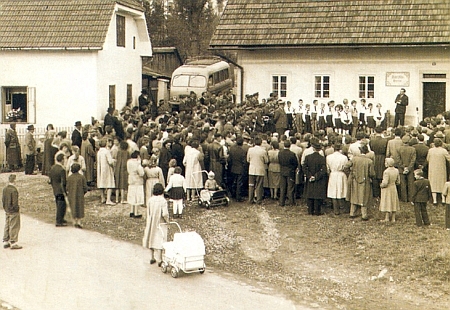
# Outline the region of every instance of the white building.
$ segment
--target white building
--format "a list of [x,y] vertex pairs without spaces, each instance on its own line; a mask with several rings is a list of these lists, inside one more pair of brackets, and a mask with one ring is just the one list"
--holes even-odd
[[[50,1],[14,0],[0,0],[0,69],[0,124],[7,124],[13,121],[25,124],[36,124],[44,127],[49,122],[57,126],[71,126],[76,121],[80,121],[84,124],[90,123],[92,117],[102,120],[108,107],[122,108],[127,102],[136,103],[142,87],[142,56],[151,56],[151,46],[143,9],[139,2],[131,0],[54,0]],[[24,113],[15,113],[19,118],[10,117],[19,109]]]
[[380,103],[392,114],[395,107],[395,99],[401,88],[405,88],[410,100],[405,119],[408,124],[415,124],[418,117],[434,116],[450,108],[449,96],[450,92],[450,2],[439,0],[411,0],[387,1],[381,0],[365,1],[289,0],[275,2],[270,0],[229,0],[210,44],[213,49],[237,51],[238,63],[243,69],[237,80],[239,100],[244,95],[259,92],[261,98],[268,97],[271,92],[277,92],[281,98],[295,103],[300,99],[309,104],[315,99],[325,103],[331,100],[340,103],[345,99],[358,101],[364,99],[375,104]]

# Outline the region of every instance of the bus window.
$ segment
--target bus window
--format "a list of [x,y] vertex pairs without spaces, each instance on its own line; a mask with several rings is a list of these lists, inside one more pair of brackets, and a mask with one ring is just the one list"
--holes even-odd
[[208,86],[212,86],[213,84],[213,77],[214,76],[210,75],[208,81]]
[[219,73],[220,72],[215,72],[214,75],[214,84],[216,84],[220,82]]
[[172,86],[179,87],[187,87],[189,84],[189,76],[187,75],[177,75],[172,78]]
[[205,77],[203,76],[198,75],[196,76],[190,76],[190,80],[189,85],[191,87],[205,87],[206,81]]

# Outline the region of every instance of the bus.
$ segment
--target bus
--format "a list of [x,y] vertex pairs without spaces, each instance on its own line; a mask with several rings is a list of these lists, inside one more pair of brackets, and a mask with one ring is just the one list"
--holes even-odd
[[193,92],[200,98],[203,92],[208,92],[211,94],[216,94],[233,89],[233,74],[230,66],[227,62],[223,61],[219,58],[213,57],[215,58],[208,58],[192,60],[188,60],[185,64],[179,67],[173,72],[171,82],[170,93],[171,101],[176,104],[179,99],[188,96]]

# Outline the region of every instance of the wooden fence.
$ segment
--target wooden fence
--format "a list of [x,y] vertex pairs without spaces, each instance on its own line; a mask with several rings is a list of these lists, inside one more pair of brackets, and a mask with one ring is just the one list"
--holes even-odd
[[[5,135],[8,128],[6,128],[0,132],[0,167],[7,167],[6,156],[6,147],[4,142],[5,140]],[[27,132],[27,127],[18,127],[16,130],[21,148],[22,154],[22,162],[25,163],[25,157],[24,153],[25,147],[25,135]],[[44,127],[35,126],[34,138],[35,138],[37,144],[40,135],[45,135],[46,129],[45,125]],[[67,131],[67,137],[70,139],[72,131],[75,129],[71,126],[66,127],[54,127],[57,133],[61,131]]]

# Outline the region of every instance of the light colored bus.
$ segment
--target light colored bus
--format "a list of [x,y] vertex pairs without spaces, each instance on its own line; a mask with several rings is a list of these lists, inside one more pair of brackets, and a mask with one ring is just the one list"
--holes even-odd
[[206,58],[204,59],[200,59],[188,61],[183,65],[179,67],[173,72],[171,81],[170,96],[173,101],[177,101],[182,97],[190,95],[191,91],[197,95],[197,98],[200,98],[203,92],[207,91],[212,94],[217,94],[220,92],[227,91],[233,88],[233,74],[228,63],[219,59],[221,58]]

